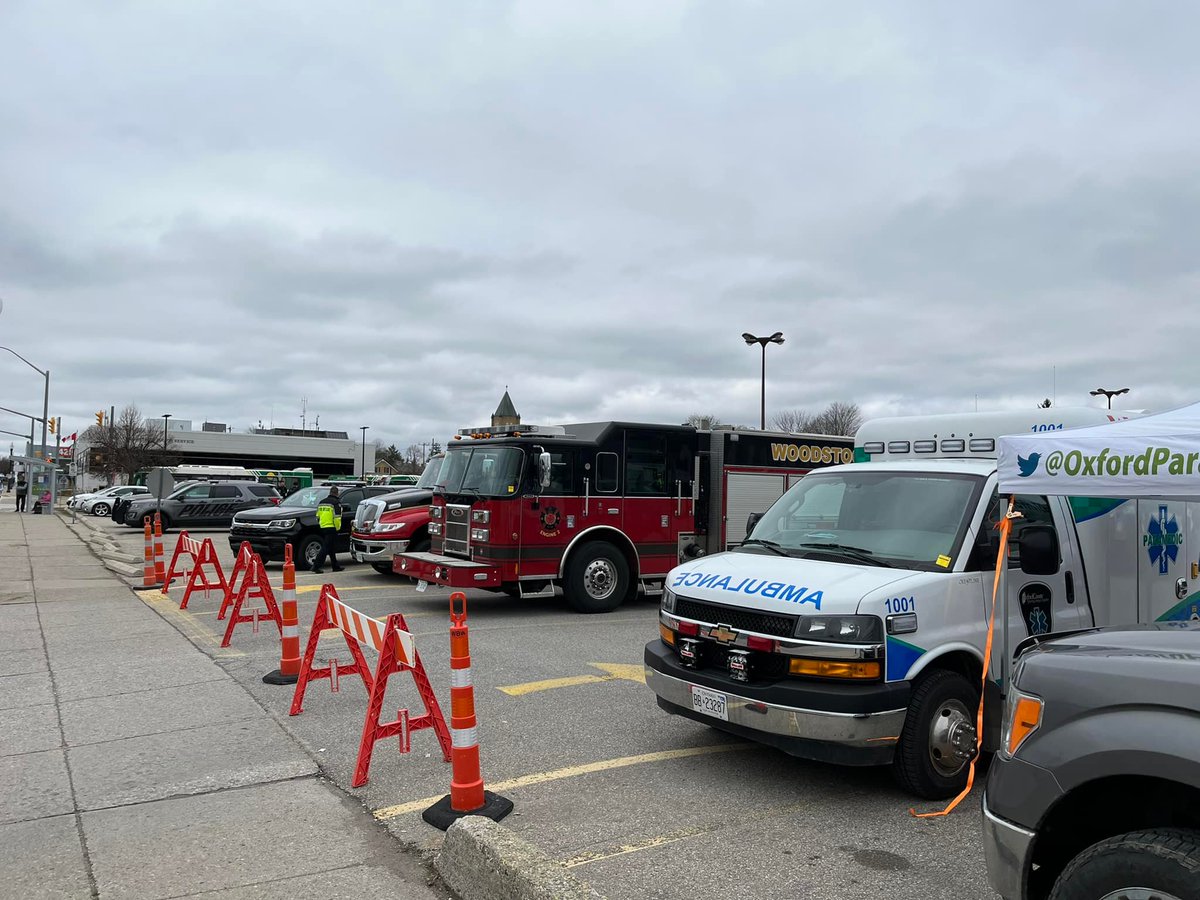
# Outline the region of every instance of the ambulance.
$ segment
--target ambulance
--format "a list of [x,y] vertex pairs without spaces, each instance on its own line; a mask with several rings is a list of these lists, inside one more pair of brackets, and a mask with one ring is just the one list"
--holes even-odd
[[996,621],[996,651],[984,660],[1002,513],[997,487],[997,441],[1000,435],[1063,430],[1114,421],[1103,409],[1039,409],[1036,414],[992,413],[881,419],[866,423],[855,438],[855,462],[814,471],[796,483],[755,520],[747,538],[735,549],[685,561],[668,573],[660,607],[659,635],[643,652],[647,684],[667,711],[802,757],[846,765],[891,765],[902,788],[929,800],[951,796],[963,787],[977,746],[976,717],[984,665],[988,665],[983,748],[996,749],[1000,738],[1000,696],[1009,648],[1027,636],[1109,624],[1200,618],[1200,595],[1188,591],[1198,577],[1191,526],[1200,529],[1200,507],[1193,522],[1186,501],[1151,498],[1131,500],[1019,494]]

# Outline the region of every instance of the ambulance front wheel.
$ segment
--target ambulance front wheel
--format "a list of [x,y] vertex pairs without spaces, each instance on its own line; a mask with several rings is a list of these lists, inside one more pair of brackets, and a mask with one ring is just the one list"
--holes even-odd
[[609,612],[617,608],[626,597],[630,582],[628,565],[622,553],[613,545],[603,542],[594,542],[583,546],[574,554],[567,568],[565,583],[567,600],[575,611],[583,613],[598,613]]
[[980,697],[974,685],[960,673],[942,669],[936,669],[921,675],[913,689],[905,722],[895,753],[893,771],[900,787],[925,799],[935,800],[953,797],[965,787],[969,764],[976,752],[976,716]]

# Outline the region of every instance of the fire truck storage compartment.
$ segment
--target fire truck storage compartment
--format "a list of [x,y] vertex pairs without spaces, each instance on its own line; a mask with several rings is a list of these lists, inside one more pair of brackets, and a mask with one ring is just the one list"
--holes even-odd
[[747,535],[746,525],[749,514],[757,512],[765,512],[787,489],[787,477],[780,473],[763,473],[728,470],[726,474],[725,492],[726,506],[724,513],[725,533],[723,550],[743,542]]

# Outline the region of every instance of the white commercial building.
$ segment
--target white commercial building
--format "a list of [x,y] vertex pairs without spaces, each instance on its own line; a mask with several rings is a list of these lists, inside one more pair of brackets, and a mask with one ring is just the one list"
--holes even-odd
[[[200,429],[194,429],[191,420],[168,419],[169,454],[173,462],[179,464],[241,466],[251,469],[284,470],[311,468],[316,476],[353,475],[374,471],[375,461],[374,446],[350,439],[346,432],[274,428],[238,433],[229,430],[225,425],[205,422]],[[107,473],[87,470],[91,456],[86,438],[82,434],[73,452],[78,477],[77,486],[82,489],[108,482]],[[161,427],[161,421],[149,420],[150,426]]]

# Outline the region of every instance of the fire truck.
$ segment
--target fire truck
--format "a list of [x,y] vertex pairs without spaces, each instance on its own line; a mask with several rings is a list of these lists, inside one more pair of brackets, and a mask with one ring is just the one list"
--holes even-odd
[[460,431],[448,447],[430,508],[430,550],[396,554],[393,571],[418,580],[418,591],[432,583],[457,589],[489,589],[520,598],[561,588],[573,609],[585,613],[609,612],[642,590],[649,596],[660,595],[666,573],[681,562],[738,545],[746,536],[749,515],[764,512],[788,487],[814,468],[853,461],[853,438],[729,429],[699,430],[691,426],[606,421],[556,426],[508,426]]

